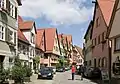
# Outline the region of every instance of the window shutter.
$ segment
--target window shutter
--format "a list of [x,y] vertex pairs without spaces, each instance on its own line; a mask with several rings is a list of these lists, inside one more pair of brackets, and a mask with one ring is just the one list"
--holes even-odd
[[14,43],[16,46],[16,32],[14,32]]
[[15,7],[15,19],[17,19],[17,7]]
[[8,41],[8,28],[5,28],[5,40]]

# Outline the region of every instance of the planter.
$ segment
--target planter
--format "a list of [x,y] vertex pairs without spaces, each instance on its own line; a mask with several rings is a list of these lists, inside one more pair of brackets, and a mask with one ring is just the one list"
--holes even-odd
[[24,82],[30,82],[30,77],[25,77],[24,80]]
[[23,84],[25,83],[21,80],[22,81],[18,80],[13,80],[16,82],[13,84]]

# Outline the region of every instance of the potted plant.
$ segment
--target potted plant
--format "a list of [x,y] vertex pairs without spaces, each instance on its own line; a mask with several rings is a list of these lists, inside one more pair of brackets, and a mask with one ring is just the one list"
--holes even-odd
[[30,82],[30,77],[32,76],[32,72],[31,68],[27,65],[24,66],[24,67],[26,75],[25,76],[24,81],[26,82]]
[[12,77],[15,83],[16,84],[23,84],[26,73],[24,68],[22,64],[21,63],[20,59],[16,56],[14,63],[14,66],[12,68]]

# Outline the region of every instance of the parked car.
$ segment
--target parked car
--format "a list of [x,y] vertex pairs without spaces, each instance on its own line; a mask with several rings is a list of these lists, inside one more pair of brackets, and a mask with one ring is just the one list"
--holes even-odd
[[58,72],[65,72],[65,68],[64,67],[60,67],[55,70]]
[[84,76],[90,78],[96,77],[100,77],[101,76],[101,72],[99,68],[95,67],[87,67],[84,72]]
[[65,67],[65,71],[66,71],[70,70],[70,67]]
[[49,67],[53,72],[53,74],[56,74],[56,68],[54,67]]
[[40,70],[38,74],[38,79],[42,78],[46,78],[53,79],[53,75],[54,77],[52,69],[48,68],[50,67],[46,67],[41,69]]

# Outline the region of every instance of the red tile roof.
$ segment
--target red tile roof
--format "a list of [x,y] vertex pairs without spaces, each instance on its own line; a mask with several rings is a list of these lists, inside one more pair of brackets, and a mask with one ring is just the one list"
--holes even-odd
[[34,24],[34,21],[27,21],[20,23],[19,28],[22,30],[28,30],[32,28]]
[[18,29],[18,39],[24,42],[29,43],[29,42],[24,35],[20,29]]
[[46,52],[52,52],[53,50],[54,45],[54,41],[56,30],[56,28],[48,28],[46,29],[45,30],[45,36],[46,48]]
[[36,44],[37,48],[42,49],[44,52],[44,50],[41,46],[42,39],[44,36],[44,31],[46,30],[42,29],[37,29],[36,40]]
[[24,21],[21,16],[18,15],[18,24],[22,23]]
[[97,0],[102,13],[105,21],[107,25],[108,27],[111,19],[111,18],[114,6],[115,2],[115,0]]

